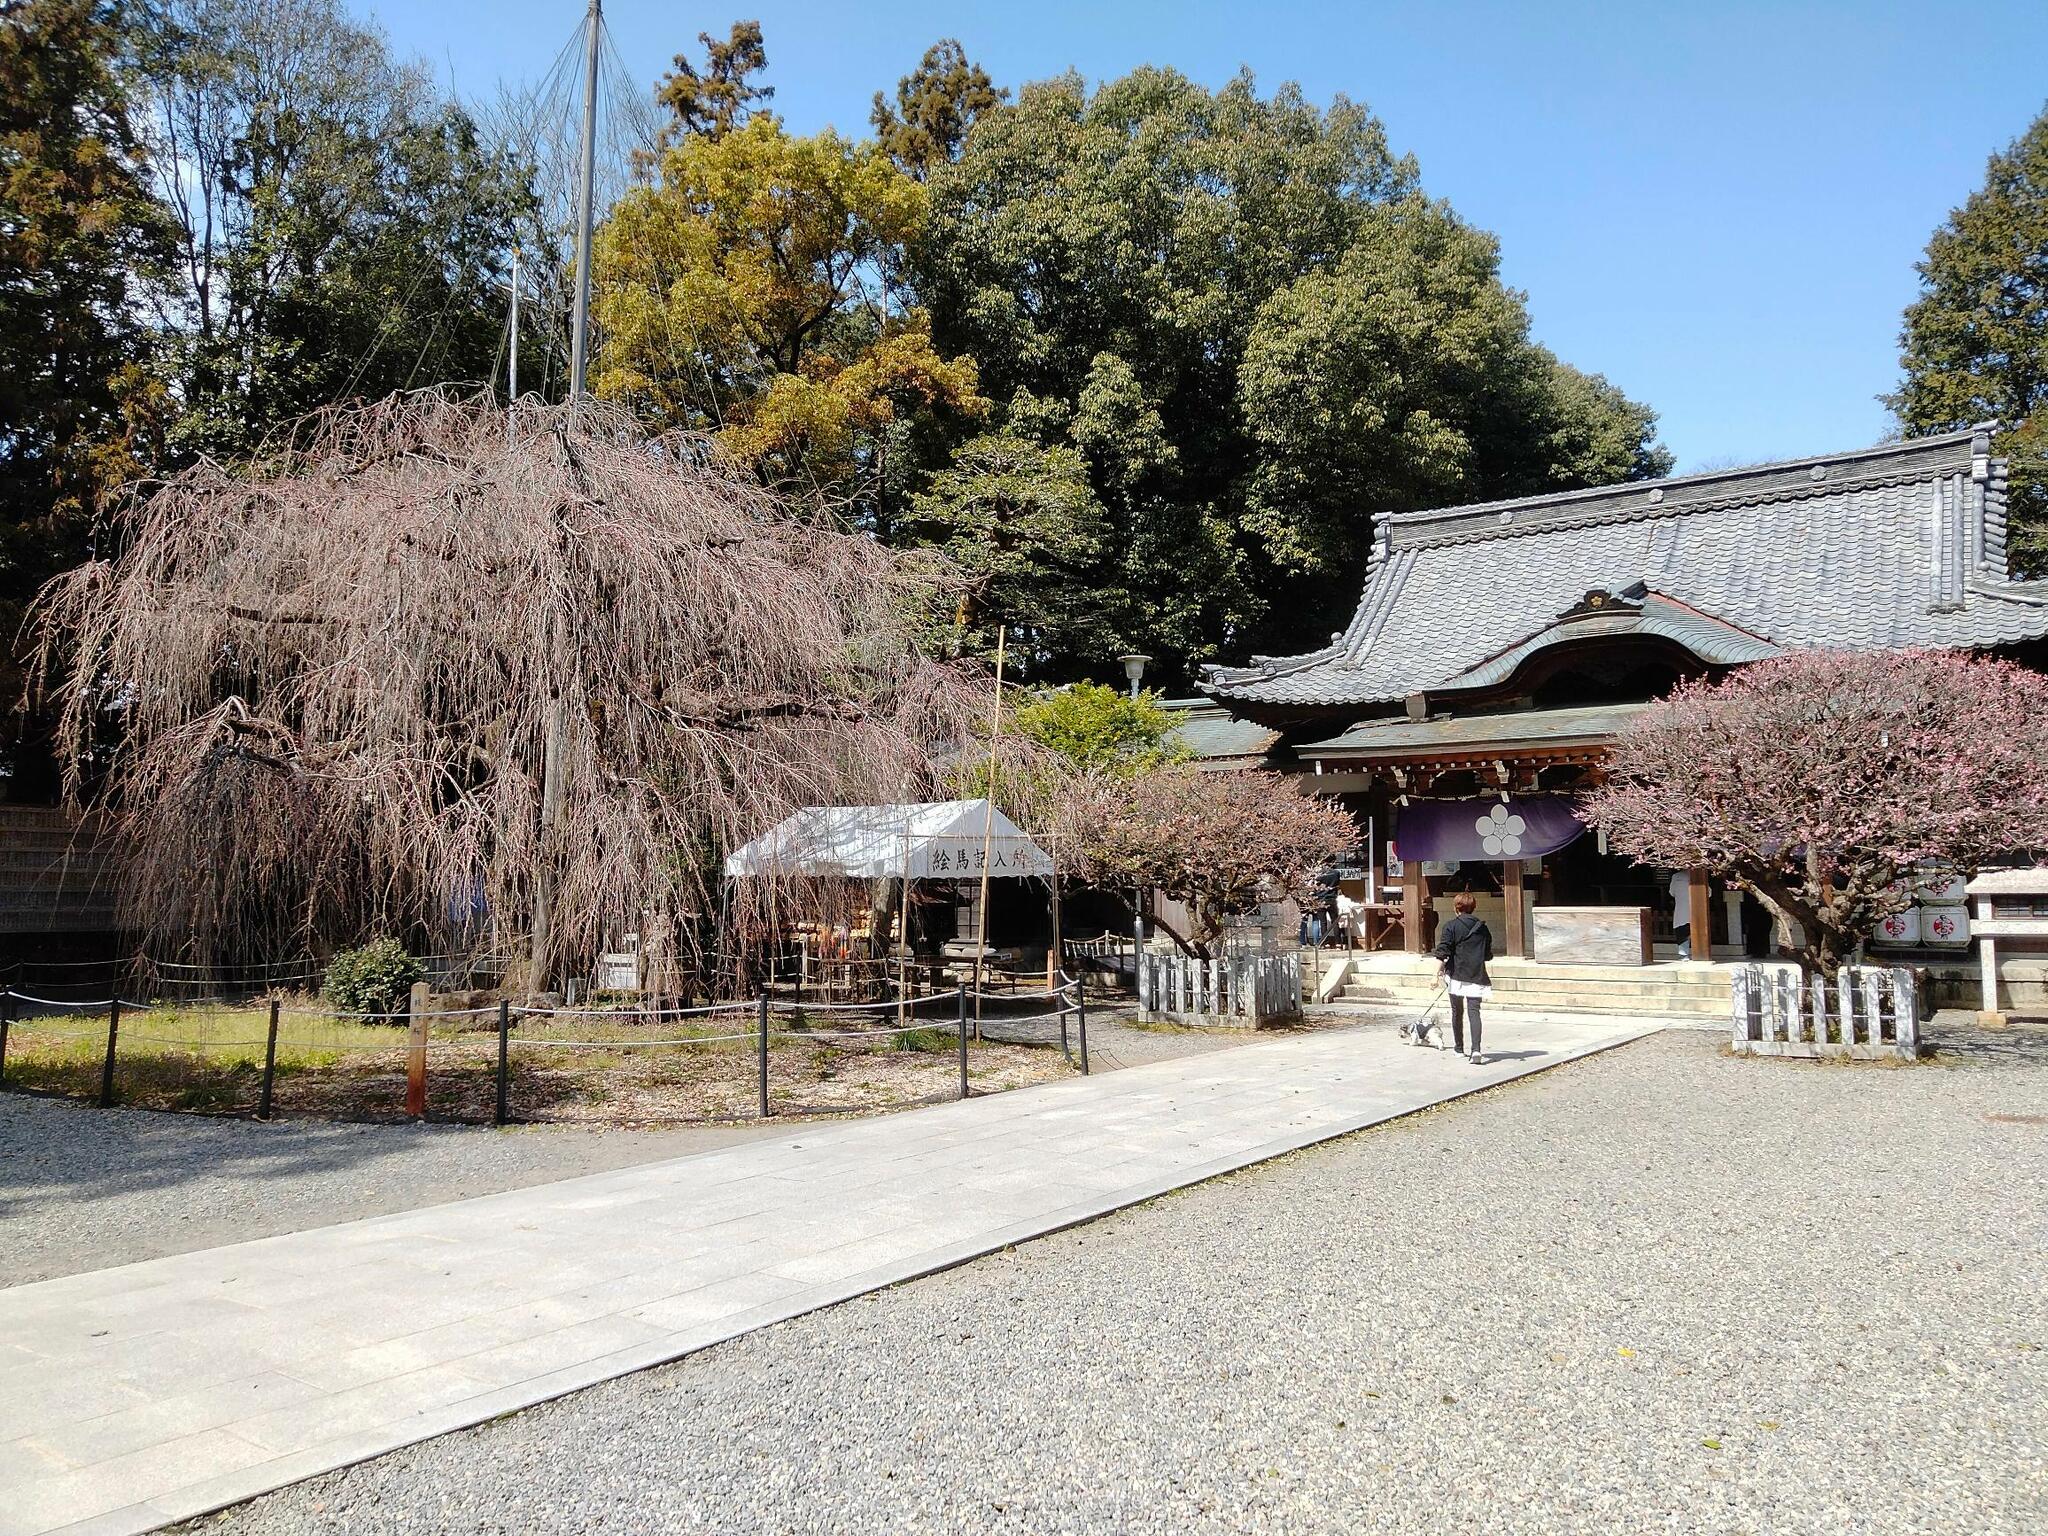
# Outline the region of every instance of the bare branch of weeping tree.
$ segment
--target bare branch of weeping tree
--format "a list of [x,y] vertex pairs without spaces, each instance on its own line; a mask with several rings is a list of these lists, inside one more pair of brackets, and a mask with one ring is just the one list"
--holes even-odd
[[[201,464],[131,501],[118,556],[63,576],[44,592],[35,619],[43,678],[61,707],[71,793],[94,793],[114,810],[127,847],[126,919],[152,946],[219,959],[255,958],[391,930],[454,942],[487,911],[508,941],[528,927],[537,890],[552,894],[551,971],[567,975],[619,929],[654,929],[734,956],[790,901],[791,886],[755,881],[720,896],[722,854],[803,805],[924,799],[945,791],[944,750],[967,739],[979,704],[974,674],[919,654],[921,617],[946,601],[949,573],[780,506],[690,438],[652,438],[612,410],[521,404],[514,431],[488,406],[431,392],[323,413],[249,471]],[[561,721],[560,813],[542,825],[544,745],[556,715]]]

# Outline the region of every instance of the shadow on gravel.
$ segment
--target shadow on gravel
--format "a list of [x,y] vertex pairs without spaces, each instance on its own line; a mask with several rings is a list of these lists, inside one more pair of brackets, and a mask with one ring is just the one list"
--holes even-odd
[[165,1115],[146,1110],[103,1109],[36,1095],[0,1092],[0,1222],[29,1202],[57,1197],[84,1202],[137,1191],[171,1187],[196,1179],[258,1179],[353,1170],[418,1145],[423,1138],[477,1133],[461,1126],[262,1122]]
[[1936,1030],[1930,1042],[1932,1059],[1937,1062],[1962,1067],[1995,1067],[2011,1065],[2048,1065],[2048,1027],[2030,1020],[2027,1024],[1999,1028],[1975,1027]]

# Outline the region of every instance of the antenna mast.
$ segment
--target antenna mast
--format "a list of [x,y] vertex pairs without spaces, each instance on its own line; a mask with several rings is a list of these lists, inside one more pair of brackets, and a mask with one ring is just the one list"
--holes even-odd
[[596,117],[600,42],[602,25],[601,0],[590,0],[586,25],[586,59],[576,253],[576,284],[573,310],[570,397],[573,404],[587,393],[588,333],[594,200]]
[[507,384],[508,443],[512,440],[516,418],[516,403],[518,395],[518,374],[520,301],[520,248],[515,242],[511,255],[508,376]]

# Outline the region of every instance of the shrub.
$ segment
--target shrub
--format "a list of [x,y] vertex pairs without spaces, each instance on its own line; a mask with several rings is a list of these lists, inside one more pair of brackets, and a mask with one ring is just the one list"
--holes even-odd
[[386,938],[337,954],[328,965],[324,994],[338,1011],[356,1013],[395,1012],[412,985],[424,978],[424,968],[397,940]]

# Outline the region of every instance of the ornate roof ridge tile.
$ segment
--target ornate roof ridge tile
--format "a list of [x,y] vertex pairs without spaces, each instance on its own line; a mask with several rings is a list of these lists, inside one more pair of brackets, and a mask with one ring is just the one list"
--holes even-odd
[[[1644,501],[1616,506],[1608,510],[1450,531],[1439,534],[1412,533],[1397,542],[1395,554],[1492,541],[1504,541],[1538,534],[1664,519],[1676,520],[1693,515],[1757,506],[1805,501],[1901,485],[1934,484],[1949,477],[1950,472],[1931,468],[1909,469],[1902,466],[1898,471],[1850,479],[1831,479],[1793,486],[1758,487],[1740,494],[1672,503]],[[1416,530],[1427,524],[1409,524]],[[1469,509],[1447,509],[1461,513]]]
[[1965,446],[1975,453],[1978,439],[1995,429],[1995,423],[1981,423],[1952,432],[1908,438],[1830,454],[1804,456],[1650,480],[1630,481],[1443,507],[1386,513],[1387,521],[1396,528],[1489,513],[1512,512],[1573,504],[1654,491],[1669,492],[1707,484],[1786,475],[1801,470],[1825,469],[1861,461],[1931,455]]

